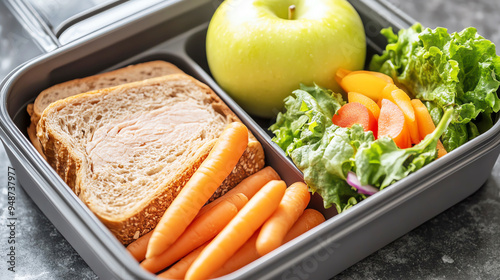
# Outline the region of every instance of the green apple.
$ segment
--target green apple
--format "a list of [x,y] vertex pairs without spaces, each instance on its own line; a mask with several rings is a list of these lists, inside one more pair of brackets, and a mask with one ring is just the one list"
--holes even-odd
[[220,86],[244,109],[252,115],[262,117],[273,117],[282,109],[284,98],[303,83],[307,85],[317,84],[337,92],[341,89],[335,81],[335,73],[339,67],[351,70],[363,69],[366,53],[366,44],[363,24],[356,10],[345,0],[226,0],[218,7],[209,24],[206,39],[207,59],[211,73]]

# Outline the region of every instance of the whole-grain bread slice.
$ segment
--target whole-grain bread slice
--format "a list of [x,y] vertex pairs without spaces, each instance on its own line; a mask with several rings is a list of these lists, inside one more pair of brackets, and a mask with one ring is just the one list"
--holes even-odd
[[86,92],[115,86],[127,83],[139,81],[151,78],[158,77],[170,74],[183,73],[179,68],[171,63],[164,61],[156,60],[127,66],[119,69],[82,78],[70,80],[50,87],[42,91],[37,97],[34,102],[27,106],[27,111],[30,116],[31,123],[27,130],[28,136],[36,149],[45,157],[42,152],[40,144],[36,136],[36,126],[43,111],[52,103],[70,96]]
[[111,71],[68,81],[52,86],[44,90],[38,95],[33,104],[31,119],[33,123],[37,123],[43,111],[52,103],[70,96],[82,93],[115,86],[127,83],[139,81],[151,78],[158,77],[170,74],[183,73],[178,67],[171,63],[164,61],[157,60],[131,65]]
[[[113,233],[123,244],[127,244],[155,227],[161,216],[180,190],[206,157],[225,126],[230,122],[240,120],[208,86],[185,74],[173,74],[160,77],[81,94],[52,103],[43,113],[37,127],[37,135],[49,163],[79,197]],[[259,142],[250,133],[248,147],[237,165],[215,193],[214,197],[220,196],[249,175],[264,167],[264,152]]]

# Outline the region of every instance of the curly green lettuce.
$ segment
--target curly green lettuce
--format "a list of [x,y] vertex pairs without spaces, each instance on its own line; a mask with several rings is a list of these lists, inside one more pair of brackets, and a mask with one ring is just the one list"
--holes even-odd
[[495,45],[490,41],[477,34],[476,29],[469,27],[458,33],[449,34],[445,28],[428,29],[417,23],[410,28],[400,30],[396,36],[390,28],[382,30],[382,34],[387,37],[388,43],[382,55],[375,55],[370,62],[370,70],[384,73],[392,77],[398,85],[406,90],[412,97],[421,99],[428,108],[436,125],[446,106],[454,106],[455,114],[451,123],[442,136],[442,141],[447,151],[451,151],[493,126],[492,113],[497,113],[500,109],[500,100],[497,94],[500,83],[500,57],[496,55]]
[[374,140],[372,132],[365,133],[361,126],[357,125],[350,130],[333,125],[331,118],[344,103],[341,95],[322,88],[316,85],[312,87],[301,85],[300,89],[296,90],[284,100],[286,112],[278,114],[276,122],[269,128],[274,134],[273,141],[279,145],[304,174],[304,179],[311,191],[319,193],[324,201],[325,209],[335,205],[339,213],[355,204],[365,197],[359,194],[346,183],[345,176],[354,164],[354,154],[361,143]]
[[451,113],[447,112],[437,129],[419,144],[410,149],[400,150],[390,138],[380,138],[375,140],[372,131],[365,132],[361,126],[356,124],[349,128],[338,127],[332,123],[331,118],[344,103],[340,94],[336,94],[317,86],[309,87],[302,85],[300,89],[294,91],[290,96],[285,99],[285,112],[279,114],[275,123],[269,128],[274,134],[273,141],[279,145],[303,173],[305,181],[312,192],[317,193],[323,198],[325,209],[335,205],[338,214],[366,198],[365,194],[360,194],[346,182],[346,177],[349,171],[355,171],[363,184],[370,184],[381,189],[394,182],[417,170],[437,157],[436,147],[439,137],[451,118]]
[[435,130],[424,138],[421,142],[414,146],[409,148],[403,149],[398,148],[392,139],[385,137],[380,138],[374,141],[365,143],[360,148],[355,157],[356,174],[362,185],[371,185],[381,190],[393,183],[402,179],[431,162],[437,158],[437,142],[441,135],[447,128],[452,119],[453,107],[448,107]]

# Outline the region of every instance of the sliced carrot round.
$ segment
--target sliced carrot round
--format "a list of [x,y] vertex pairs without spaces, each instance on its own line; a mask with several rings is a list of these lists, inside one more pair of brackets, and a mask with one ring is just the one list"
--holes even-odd
[[355,102],[359,103],[363,105],[369,110],[370,110],[375,118],[376,119],[378,119],[380,112],[380,107],[370,98],[362,94],[355,92],[349,92],[348,95],[348,102],[351,103]]
[[363,127],[364,131],[372,131],[375,137],[377,133],[377,121],[371,111],[366,107],[360,103],[352,102],[353,103],[348,103],[341,107],[337,112],[332,118],[332,122],[336,125],[342,127],[350,127],[355,124],[359,124]]
[[420,142],[420,137],[418,127],[417,118],[416,120],[414,109],[411,103],[411,99],[406,92],[394,85],[387,85],[382,91],[382,98],[389,100],[398,106],[402,111],[405,117],[406,121],[406,125],[410,135],[410,139],[412,144],[416,144]]
[[412,105],[411,100],[407,93],[401,89],[397,89],[391,93],[393,99],[395,104],[401,109],[405,117],[406,121],[406,126],[407,126],[412,144],[416,144],[420,142],[420,138],[419,134],[418,125],[414,110]]
[[387,99],[383,99],[381,103],[382,104],[380,114],[378,121],[378,138],[386,136],[392,138],[395,143],[398,147],[402,149],[407,148],[411,146],[411,141],[409,137],[409,133],[405,121],[405,117],[401,109],[394,103]]

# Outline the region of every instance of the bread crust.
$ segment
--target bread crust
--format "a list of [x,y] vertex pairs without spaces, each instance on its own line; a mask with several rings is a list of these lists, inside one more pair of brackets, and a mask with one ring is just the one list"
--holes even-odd
[[[212,106],[221,114],[226,117],[228,121],[241,121],[208,86],[185,74],[172,74],[166,76],[150,79],[144,81],[131,83],[77,95],[50,104],[42,114],[37,126],[37,137],[40,141],[43,152],[50,164],[76,194],[110,230],[122,243],[126,245],[154,228],[164,212],[178,193],[207,156],[215,143],[215,140],[208,142],[197,149],[196,154],[176,175],[173,181],[165,183],[161,190],[148,199],[148,203],[138,208],[136,212],[125,217],[111,217],[97,210],[92,201],[88,197],[88,191],[86,178],[87,166],[87,156],[74,148],[74,144],[48,124],[48,118],[56,116],[60,109],[95,95],[105,95],[109,93],[154,83],[159,83],[169,80],[181,79],[193,82],[209,96]],[[256,172],[264,167],[264,152],[262,146],[250,132],[248,147],[236,166],[214,194],[211,200],[222,195],[248,176]]]

